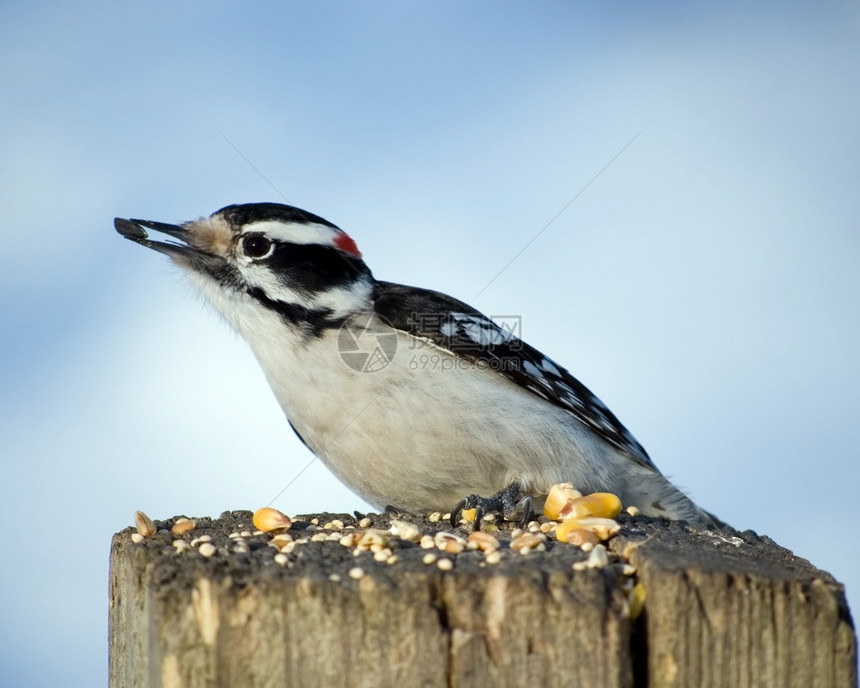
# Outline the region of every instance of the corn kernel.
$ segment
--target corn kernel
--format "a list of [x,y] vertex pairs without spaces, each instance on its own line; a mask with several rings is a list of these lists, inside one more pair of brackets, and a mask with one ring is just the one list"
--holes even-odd
[[621,501],[616,495],[609,493],[594,493],[568,501],[559,514],[560,519],[576,519],[588,517],[614,518],[621,513]]
[[460,519],[467,522],[474,522],[476,513],[476,509],[463,509],[460,514]]
[[567,543],[581,547],[588,542],[593,546],[599,543],[599,540],[593,532],[582,528],[573,528],[572,530],[568,529],[566,533],[566,541]]
[[629,611],[629,618],[632,620],[636,620],[641,614],[644,609],[646,600],[646,593],[645,586],[641,583],[637,583],[633,588],[628,597]]
[[620,525],[612,519],[595,517],[586,517],[588,518],[569,519],[562,522],[556,529],[556,538],[560,541],[567,542],[569,533],[575,530],[582,529],[591,532],[600,540],[607,540],[620,531]]
[[572,483],[559,483],[552,486],[549,491],[545,500],[543,510],[544,514],[551,519],[558,519],[561,511],[570,500],[582,497],[581,493],[573,488]]
[[263,532],[270,532],[288,529],[291,525],[291,519],[287,516],[278,510],[270,507],[263,507],[255,512],[253,519],[253,523],[256,528]]

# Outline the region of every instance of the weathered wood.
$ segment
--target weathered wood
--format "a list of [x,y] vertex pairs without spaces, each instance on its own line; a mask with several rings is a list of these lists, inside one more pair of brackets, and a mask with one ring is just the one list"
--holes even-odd
[[[209,535],[218,552],[208,559],[196,548],[178,553],[166,531],[134,544],[130,528],[114,536],[111,550],[110,681],[111,687],[324,686],[570,686],[845,686],[856,686],[856,651],[853,629],[841,586],[828,575],[754,534],[698,534],[681,525],[623,517],[623,532],[612,542],[613,562],[632,561],[648,593],[646,612],[635,624],[629,620],[625,577],[614,567],[574,571],[571,565],[588,557],[576,547],[548,541],[546,551],[523,555],[506,548],[510,532],[498,534],[503,543],[501,562],[489,565],[480,551],[438,556],[453,560],[450,571],[422,561],[427,552],[409,541],[391,540],[397,563],[378,563],[368,551],[354,557],[352,549],[328,540],[297,545],[285,567],[277,562],[267,534],[244,538],[248,551],[236,553],[230,533],[250,528],[250,512],[231,512],[216,520],[198,519],[198,528],[183,539]],[[423,529],[431,533],[445,526],[411,517]],[[372,516],[375,527],[387,528],[388,516]],[[349,575],[357,565],[366,573],[357,580]]]
[[649,688],[700,686],[744,688],[770,686],[806,688],[810,686],[856,686],[857,664],[854,630],[842,587],[830,576],[767,539],[751,533],[696,533],[679,523],[643,523],[611,543],[614,551],[627,555],[648,593],[644,632],[647,639],[647,675]]

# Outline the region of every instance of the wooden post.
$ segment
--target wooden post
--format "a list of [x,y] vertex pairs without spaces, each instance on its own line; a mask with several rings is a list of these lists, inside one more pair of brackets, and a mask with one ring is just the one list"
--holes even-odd
[[[480,551],[449,553],[395,537],[387,541],[392,556],[361,552],[335,541],[350,531],[324,528],[334,518],[354,527],[357,520],[345,515],[318,515],[319,530],[305,521],[295,523],[290,535],[299,542],[280,553],[270,545],[272,535],[251,535],[251,512],[227,512],[218,519],[199,519],[196,530],[176,539],[167,530],[175,519],[156,523],[160,532],[135,544],[130,528],[114,536],[111,551],[110,598],[110,687],[184,688],[233,686],[370,687],[532,686],[550,687],[782,686],[856,687],[856,642],[842,586],[830,576],[764,538],[732,531],[699,533],[681,524],[621,516],[622,532],[609,543],[610,566],[574,570],[573,564],[590,558],[577,547],[552,541],[525,554],[510,548],[510,526],[496,534],[502,545],[498,563]],[[647,598],[644,615],[630,620],[629,590],[635,582],[644,584]],[[405,516],[427,534],[446,529],[445,524]],[[390,517],[372,514],[373,528],[388,529]],[[210,557],[201,555],[201,535],[216,549]],[[174,545],[179,538],[192,546]]]

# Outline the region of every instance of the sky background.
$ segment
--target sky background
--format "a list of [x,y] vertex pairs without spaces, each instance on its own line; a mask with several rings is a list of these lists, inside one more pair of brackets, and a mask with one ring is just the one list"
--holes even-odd
[[[288,513],[366,509],[316,461],[294,481],[311,456],[294,437],[246,345],[210,310],[163,257],[121,239],[111,227],[115,215],[179,223],[232,203],[288,200],[343,227],[354,237],[377,277],[447,291],[491,315],[522,315],[522,337],[562,364],[600,396],[645,446],[657,465],[700,504],[736,527],[768,535],[845,582],[855,615],[860,607],[860,579],[851,505],[857,500],[860,390],[860,10],[856,3],[345,2],[226,3],[4,3],[0,9],[0,460],[0,508],[7,528],[0,563],[0,686],[103,686],[106,676],[109,538],[142,509],[155,519],[265,506],[289,483],[273,504]],[[487,288],[489,281],[639,132],[638,138]]]

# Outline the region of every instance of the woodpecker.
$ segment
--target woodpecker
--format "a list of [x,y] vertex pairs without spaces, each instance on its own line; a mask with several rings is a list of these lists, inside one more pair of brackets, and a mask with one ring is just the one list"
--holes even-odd
[[[591,391],[554,361],[466,303],[440,292],[376,280],[351,237],[331,222],[294,206],[272,203],[229,205],[207,217],[177,225],[145,220],[115,218],[115,228],[123,237],[167,255],[250,345],[288,421],[303,443],[343,482],[371,505],[407,511],[452,511],[452,521],[463,508],[478,508],[479,514],[491,511],[528,516],[554,483],[570,482],[582,492],[609,491],[647,515],[712,526],[712,519],[660,473],[641,444]],[[153,241],[148,231],[160,232],[173,240]]]

